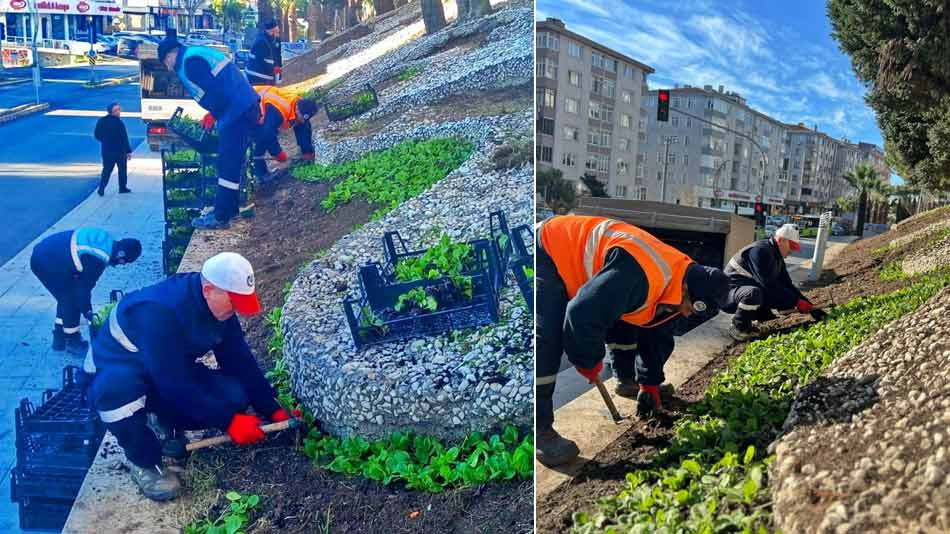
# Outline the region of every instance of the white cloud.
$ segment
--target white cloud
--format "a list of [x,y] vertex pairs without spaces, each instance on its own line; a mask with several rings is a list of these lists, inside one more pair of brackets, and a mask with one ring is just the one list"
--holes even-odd
[[584,11],[604,17],[610,17],[609,13],[601,7],[593,2],[586,0],[563,0],[564,3],[570,4]]

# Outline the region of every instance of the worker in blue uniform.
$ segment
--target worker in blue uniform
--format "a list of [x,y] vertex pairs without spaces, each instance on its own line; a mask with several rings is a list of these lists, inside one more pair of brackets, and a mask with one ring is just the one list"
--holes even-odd
[[219,146],[217,162],[218,182],[213,211],[192,221],[194,228],[227,228],[239,212],[239,195],[246,155],[250,140],[258,125],[260,116],[260,99],[243,74],[224,53],[213,48],[200,46],[184,46],[171,35],[158,45],[158,57],[170,71],[176,74],[190,94],[208,113],[202,121],[202,126],[209,131],[218,122]]
[[[147,423],[149,413],[154,413],[163,427],[171,429],[179,437],[184,430],[215,428],[223,430],[239,445],[250,445],[264,439],[259,416],[277,422],[289,419],[289,415],[275,400],[275,392],[259,367],[246,341],[237,314],[254,315],[261,311],[255,291],[253,270],[249,262],[238,254],[225,251],[207,260],[199,273],[176,274],[156,284],[128,294],[114,308],[102,330],[95,338],[92,349],[95,376],[90,386],[89,395],[102,420],[124,450],[134,480],[146,497],[155,500],[171,500],[181,492],[181,484],[174,472],[162,469],[163,446]],[[213,351],[218,370],[211,370],[195,359]],[[257,416],[245,413],[250,404]]]
[[253,86],[264,85],[272,86],[279,84],[282,74],[282,63],[281,44],[279,40],[280,29],[276,21],[270,20],[262,25],[257,34],[249,52],[249,60],[245,68],[245,72],[248,80]]
[[56,351],[65,351],[77,356],[85,356],[89,344],[82,338],[79,327],[81,315],[92,321],[91,292],[107,266],[121,265],[135,261],[141,253],[140,241],[131,238],[116,240],[106,230],[90,227],[82,227],[77,229],[55,233],[42,240],[33,249],[30,262],[31,270],[57,301],[57,311],[54,325],[52,349]]

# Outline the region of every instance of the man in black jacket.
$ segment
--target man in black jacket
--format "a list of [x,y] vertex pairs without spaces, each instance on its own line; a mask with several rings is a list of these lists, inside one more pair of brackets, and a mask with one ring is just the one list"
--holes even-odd
[[112,174],[113,168],[118,167],[119,181],[119,193],[130,193],[127,184],[127,162],[131,157],[131,149],[126,129],[120,117],[121,113],[121,106],[116,102],[112,102],[107,107],[107,115],[99,119],[95,128],[94,136],[101,144],[101,150],[103,165],[100,183],[98,187],[98,195],[102,197]]
[[278,85],[282,72],[281,46],[279,41],[280,29],[276,22],[272,20],[265,23],[259,31],[251,48],[248,61],[244,70],[251,85]]
[[796,310],[802,313],[809,313],[818,321],[826,316],[825,312],[816,308],[794,284],[790,277],[784,260],[791,252],[801,250],[799,233],[795,226],[787,224],[779,228],[772,238],[755,242],[742,249],[731,258],[725,270],[730,280],[729,303],[722,311],[735,314],[730,334],[736,341],[745,341],[760,334],[752,325],[753,321],[766,321],[776,318],[772,310],[776,310],[781,314],[788,314]]

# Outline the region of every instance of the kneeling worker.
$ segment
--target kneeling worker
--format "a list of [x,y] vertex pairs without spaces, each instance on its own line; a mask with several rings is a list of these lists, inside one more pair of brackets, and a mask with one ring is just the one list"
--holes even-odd
[[766,321],[776,318],[772,310],[777,310],[781,315],[796,311],[810,314],[819,321],[826,316],[825,312],[816,308],[792,282],[784,260],[793,252],[801,249],[799,233],[795,226],[786,223],[776,231],[773,237],[755,242],[743,248],[731,258],[725,270],[730,279],[729,302],[723,311],[735,314],[730,334],[736,341],[744,341],[761,334],[752,326],[753,321]]
[[[224,252],[205,261],[200,273],[179,274],[125,296],[113,310],[102,330],[95,338],[92,350],[96,373],[89,391],[90,397],[101,418],[123,449],[130,464],[132,477],[145,496],[154,500],[168,500],[176,497],[181,491],[180,481],[172,471],[162,471],[162,445],[147,424],[147,413],[154,412],[161,424],[177,432],[215,427],[225,431],[239,445],[249,445],[262,441],[261,419],[245,412],[249,405],[259,414],[275,422],[286,420],[290,417],[275,399],[275,392],[264,376],[249,348],[236,314],[253,315],[260,312],[251,265],[239,254]],[[214,372],[195,360],[211,350],[220,369]]]
[[317,103],[276,87],[267,85],[254,88],[260,97],[262,114],[259,127],[255,136],[254,157],[254,175],[263,182],[268,174],[267,165],[263,155],[268,152],[282,163],[288,160],[287,153],[282,150],[278,141],[278,133],[280,129],[293,128],[297,144],[301,152],[301,158],[305,161],[313,161],[315,157],[310,120],[318,110]]
[[52,350],[57,351],[66,351],[76,356],[85,356],[88,349],[88,344],[82,337],[79,328],[81,315],[92,321],[91,292],[107,266],[117,266],[135,261],[141,255],[141,242],[131,238],[116,240],[106,230],[90,227],[82,227],[77,229],[55,233],[44,239],[33,248],[30,262],[31,270],[58,302],[53,334]]
[[593,382],[602,370],[606,344],[610,344],[615,360],[614,368],[622,386],[635,388],[639,416],[649,416],[662,407],[659,389],[664,380],[663,368],[674,347],[675,318],[725,304],[729,280],[721,270],[696,264],[690,257],[635,226],[601,217],[567,215],[552,217],[539,225],[536,260],[536,389],[537,458],[543,465],[556,466],[572,460],[580,453],[575,443],[559,435],[554,429],[553,394],[563,352],[583,377]]

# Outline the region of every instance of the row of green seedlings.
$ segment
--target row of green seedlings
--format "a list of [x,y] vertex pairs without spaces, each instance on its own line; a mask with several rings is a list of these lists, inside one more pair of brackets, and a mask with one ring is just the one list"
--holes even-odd
[[515,479],[528,480],[533,477],[533,438],[530,432],[520,435],[515,427],[507,426],[502,433],[486,437],[481,432],[471,432],[459,445],[447,446],[435,437],[419,435],[409,432],[395,432],[386,439],[370,441],[358,436],[342,439],[322,434],[315,427],[313,417],[293,396],[289,374],[283,359],[283,335],[280,324],[281,308],[276,308],[267,315],[267,321],[273,332],[268,345],[268,352],[276,363],[267,376],[274,386],[281,404],[290,409],[300,409],[310,430],[303,442],[303,452],[320,467],[349,476],[360,476],[387,485],[401,481],[409,490],[439,492],[447,489],[478,485],[489,482]]
[[259,495],[243,495],[237,492],[231,491],[224,495],[228,502],[227,508],[216,518],[207,518],[196,520],[184,528],[184,534],[243,534],[243,530],[249,521],[250,511],[260,503]]
[[675,422],[672,442],[653,462],[650,468],[628,473],[623,491],[616,495],[598,500],[594,513],[574,512],[572,532],[581,533],[610,532],[730,532],[765,533],[774,529],[766,468],[775,458],[764,450],[779,434],[797,389],[813,380],[825,367],[892,321],[914,311],[940,290],[950,285],[950,270],[945,270],[902,289],[883,295],[859,298],[832,310],[827,321],[752,343],[720,373],[713,378],[702,401],[690,407],[687,415]]
[[378,220],[405,201],[418,195],[448,175],[470,157],[474,149],[470,142],[455,138],[441,138],[422,141],[412,140],[404,141],[386,150],[370,153],[356,160],[340,164],[308,164],[295,167],[291,173],[296,179],[307,182],[337,182],[320,205],[330,213],[339,206],[347,204],[355,198],[362,198],[371,203],[380,206],[372,215],[371,220]]

